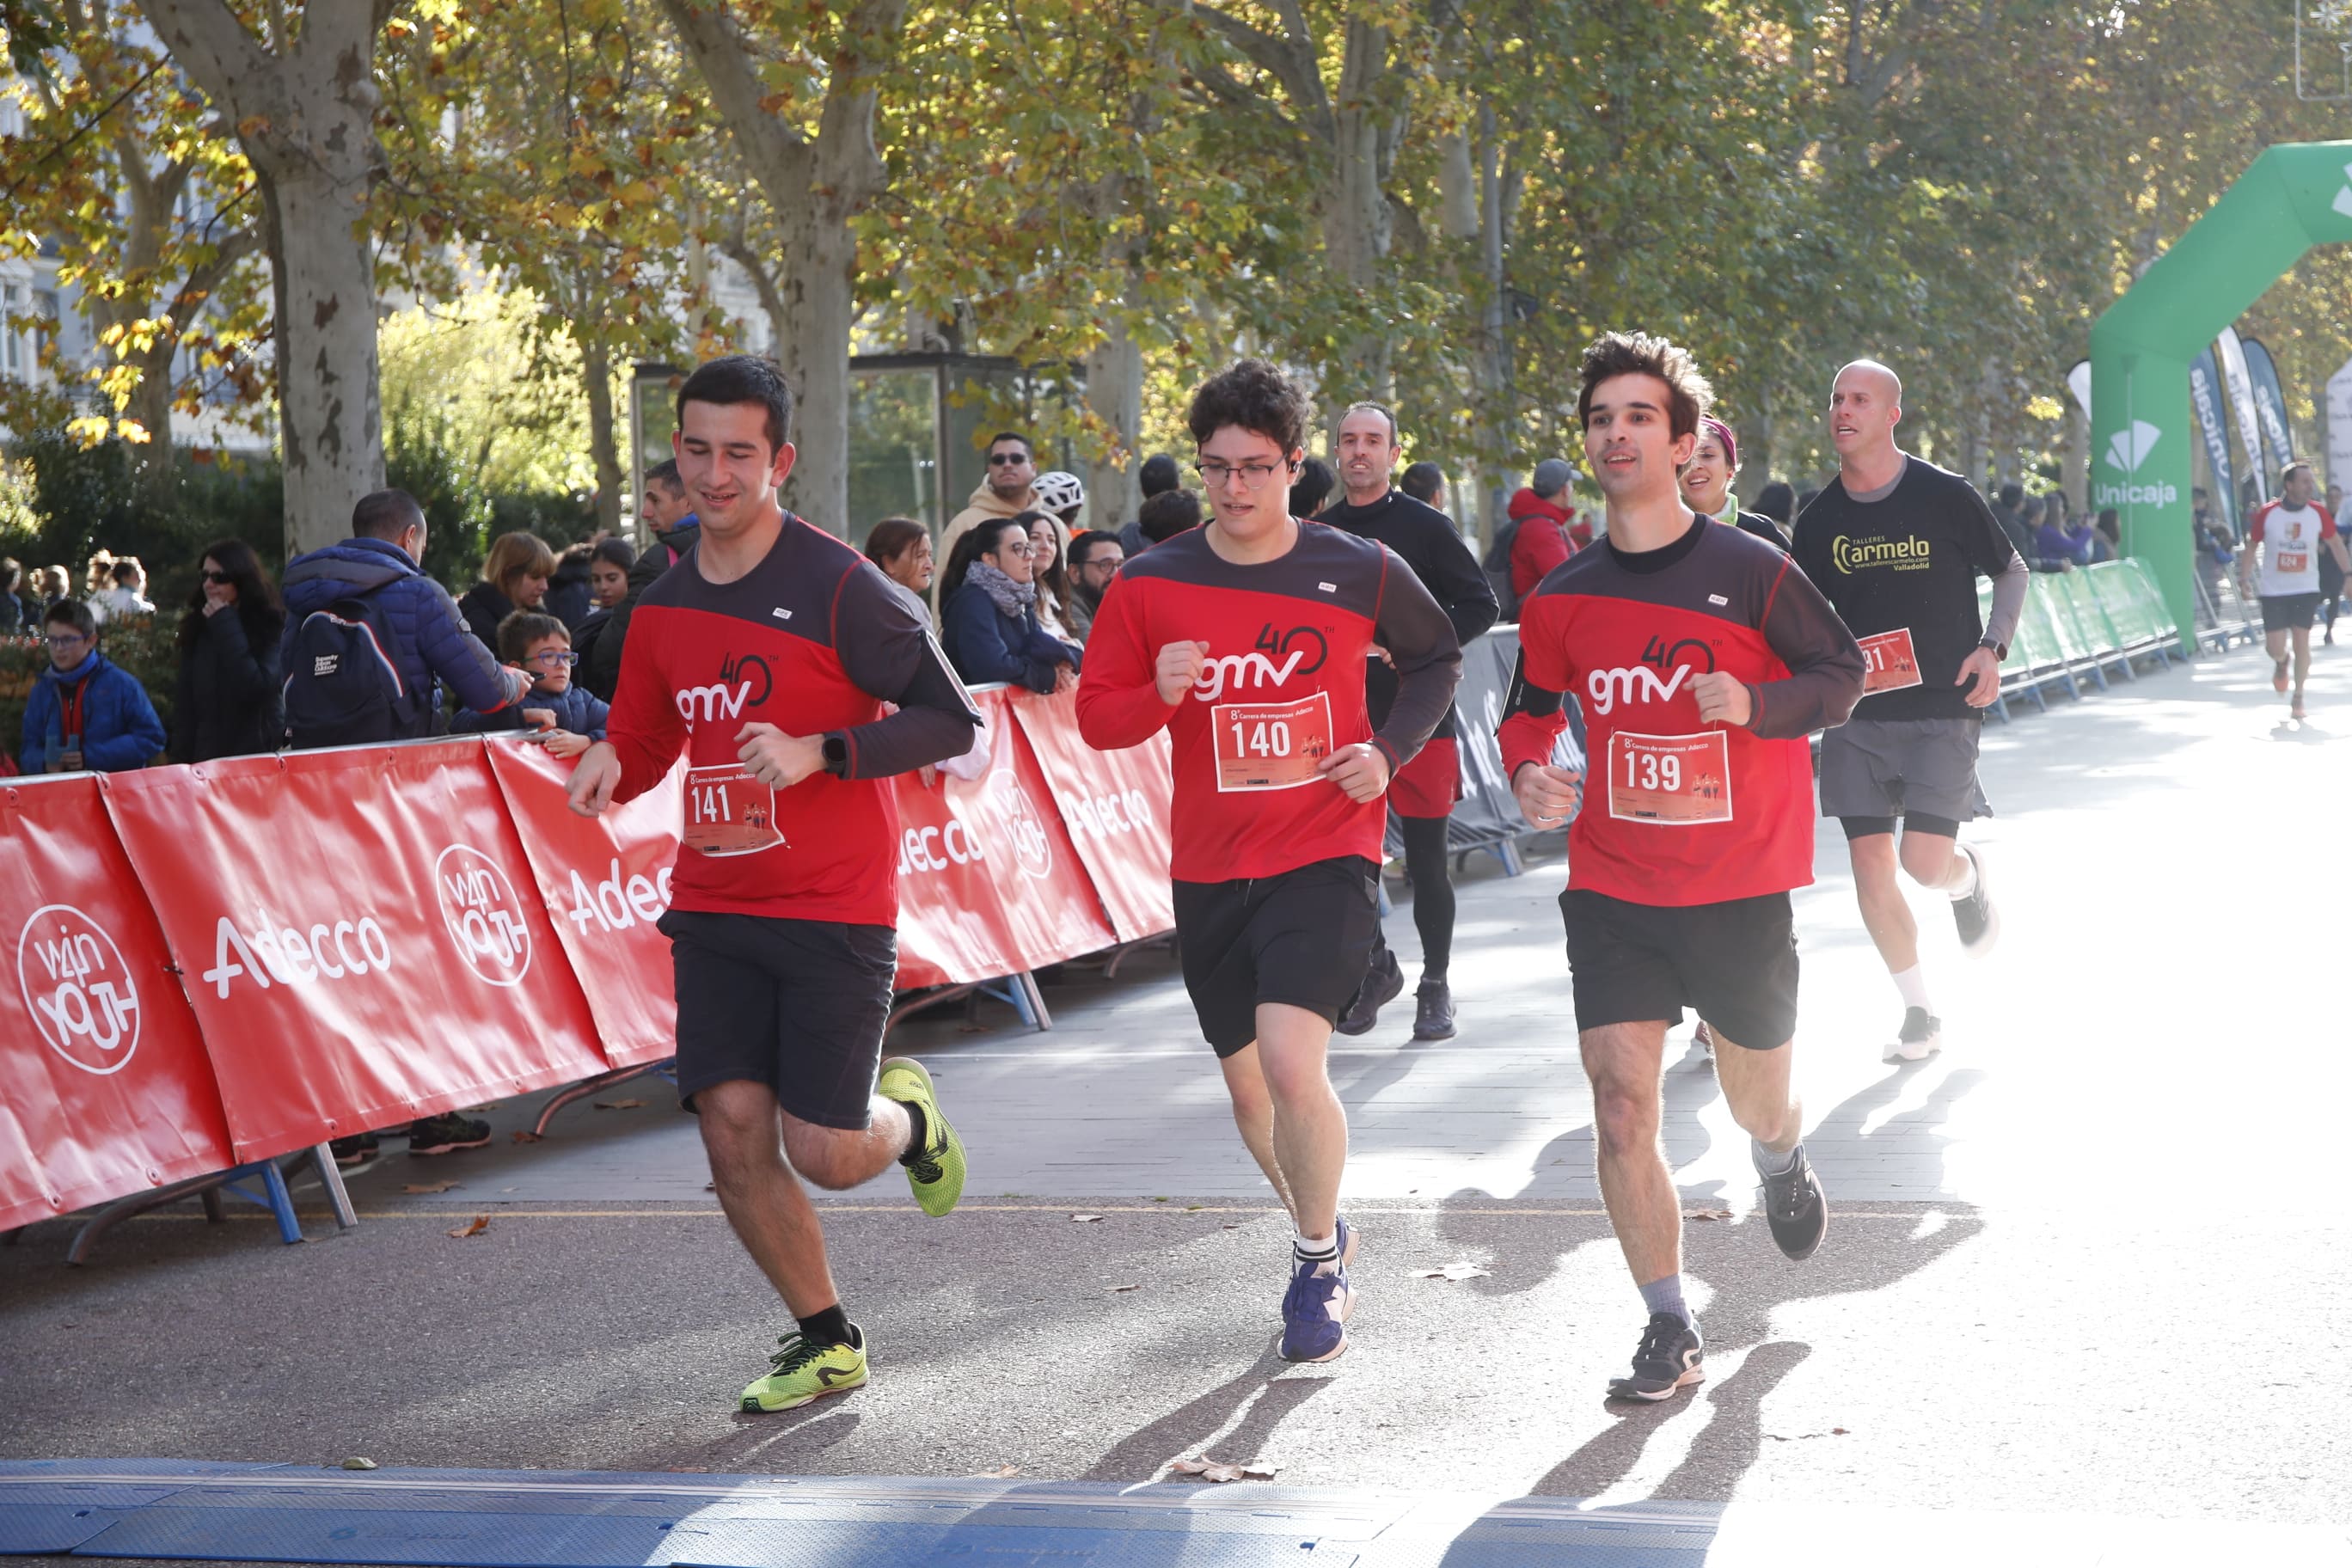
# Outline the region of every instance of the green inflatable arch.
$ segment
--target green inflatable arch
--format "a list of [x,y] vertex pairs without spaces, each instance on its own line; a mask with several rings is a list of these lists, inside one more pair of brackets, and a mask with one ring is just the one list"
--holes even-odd
[[2352,240],[2352,142],[2273,145],[2095,322],[2091,334],[2092,395],[2091,505],[2116,508],[2125,520],[2126,538],[2154,570],[2186,644],[2195,647],[2189,363],[2312,247]]

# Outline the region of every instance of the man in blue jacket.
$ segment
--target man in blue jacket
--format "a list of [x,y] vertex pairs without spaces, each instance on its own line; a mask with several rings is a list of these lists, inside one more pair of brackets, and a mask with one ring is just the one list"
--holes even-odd
[[132,770],[143,767],[164,748],[166,734],[142,682],[98,652],[96,621],[89,608],[80,601],[64,598],[46,611],[44,629],[52,665],[33,686],[25,712],[19,765],[23,773]]
[[[500,666],[468,628],[454,597],[419,566],[426,543],[427,523],[416,501],[404,491],[387,489],[364,497],[354,510],[352,539],[299,556],[289,563],[281,582],[288,614],[285,649],[289,657],[304,617],[346,599],[365,599],[376,610],[389,643],[383,651],[397,666],[405,689],[421,697],[398,740],[443,732],[441,686],[446,682],[464,706],[482,714],[497,713],[520,700],[531,684],[527,674]],[[435,1155],[488,1143],[488,1123],[452,1113],[416,1121],[406,1131],[411,1155]],[[374,1156],[377,1141],[372,1132],[332,1141],[337,1163],[354,1166]]]
[[306,616],[344,599],[365,599],[377,610],[390,640],[383,651],[398,668],[406,690],[420,695],[405,732],[386,738],[404,739],[443,732],[442,685],[446,684],[463,706],[483,714],[495,713],[520,699],[530,681],[521,671],[502,668],[469,630],[453,596],[418,565],[426,545],[427,522],[415,500],[401,489],[385,489],[365,496],[354,510],[352,539],[299,556],[288,565],[281,582],[288,615],[284,647],[289,672],[294,642]]

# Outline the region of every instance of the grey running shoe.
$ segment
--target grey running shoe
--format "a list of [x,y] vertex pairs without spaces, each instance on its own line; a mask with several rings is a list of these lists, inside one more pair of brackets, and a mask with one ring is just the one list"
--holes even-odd
[[1883,1059],[1885,1063],[1923,1061],[1940,1050],[1940,1020],[1921,1007],[1907,1007],[1897,1038],[1884,1048]]
[[1963,950],[1969,957],[1980,959],[1989,955],[1998,942],[2000,931],[2000,917],[1990,895],[1987,863],[1980,850],[1969,844],[1958,844],[1956,849],[1969,858],[1975,869],[1975,886],[1968,896],[1951,900],[1951,908]]
[[1763,1176],[1769,1227],[1779,1248],[1792,1260],[1806,1260],[1815,1252],[1826,1232],[1829,1216],[1825,1195],[1801,1144],[1794,1152],[1794,1160],[1786,1173]]
[[1456,1032],[1455,1017],[1449,987],[1444,981],[1423,981],[1416,992],[1416,1019],[1412,1037],[1416,1040],[1433,1041],[1453,1037]]
[[1703,1343],[1696,1326],[1669,1312],[1653,1314],[1634,1354],[1632,1375],[1611,1380],[1609,1397],[1654,1403],[1669,1399],[1678,1389],[1704,1381]]

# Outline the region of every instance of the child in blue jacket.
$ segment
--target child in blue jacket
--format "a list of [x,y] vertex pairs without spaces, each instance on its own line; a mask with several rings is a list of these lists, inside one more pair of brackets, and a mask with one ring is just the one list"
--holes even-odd
[[142,682],[99,653],[97,623],[88,605],[78,600],[61,599],[47,610],[43,625],[52,666],[35,682],[25,710],[19,767],[26,774],[79,771],[128,771],[144,767],[164,749],[167,735]]
[[462,708],[451,723],[453,732],[532,730],[546,733],[545,744],[552,756],[574,757],[605,737],[609,709],[605,702],[572,681],[579,656],[572,649],[570,633],[560,619],[544,614],[518,610],[505,617],[497,627],[499,658],[529,674],[534,684],[520,701],[488,715]]

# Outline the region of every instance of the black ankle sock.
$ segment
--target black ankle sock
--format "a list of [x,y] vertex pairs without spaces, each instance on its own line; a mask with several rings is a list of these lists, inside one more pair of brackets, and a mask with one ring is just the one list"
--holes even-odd
[[924,1152],[928,1141],[928,1120],[920,1105],[902,1100],[901,1105],[908,1119],[910,1131],[909,1141],[898,1159],[903,1163],[915,1160]]
[[845,1344],[862,1348],[862,1336],[847,1318],[842,1306],[837,1303],[818,1313],[796,1320],[801,1334],[811,1342],[823,1345]]

